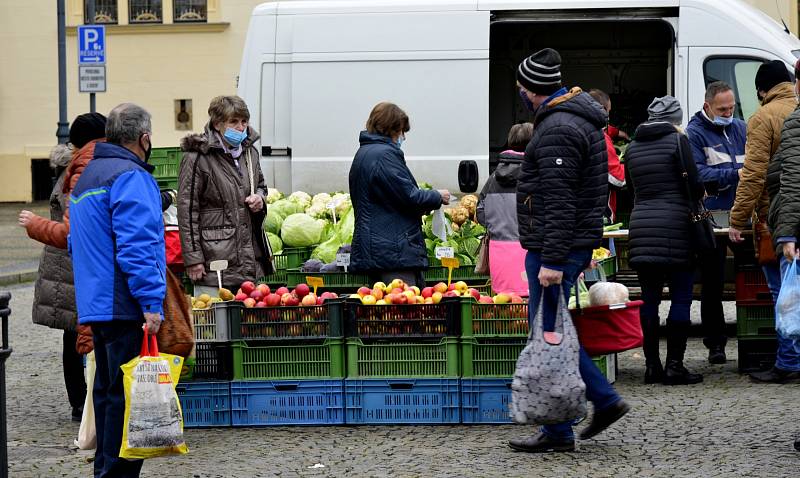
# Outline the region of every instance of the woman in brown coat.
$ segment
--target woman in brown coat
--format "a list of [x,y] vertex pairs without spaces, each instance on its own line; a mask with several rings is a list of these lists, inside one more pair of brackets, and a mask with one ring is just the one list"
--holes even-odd
[[183,257],[188,275],[196,284],[216,288],[217,282],[216,275],[210,274],[209,263],[216,260],[228,260],[228,268],[223,274],[223,286],[235,291],[243,281],[255,280],[270,272],[270,258],[263,240],[262,225],[266,211],[264,180],[259,163],[260,154],[254,146],[259,137],[258,133],[248,126],[250,114],[244,101],[237,96],[219,96],[212,100],[208,110],[210,118],[203,134],[192,134],[182,140],[181,145],[184,155],[180,166],[178,200],[178,216]]
[[20,211],[19,224],[25,228],[29,237],[45,245],[40,261],[38,277],[35,285],[32,318],[34,323],[64,330],[62,356],[64,377],[73,420],[80,421],[86,394],[82,356],[76,349],[78,334],[77,316],[71,260],[66,250],[67,238],[69,231],[69,196],[83,170],[92,158],[96,142],[105,136],[105,117],[99,113],[82,114],[74,120],[70,129],[70,142],[72,146],[58,145],[51,154],[51,166],[56,170],[57,180],[50,197],[50,220],[26,210]]

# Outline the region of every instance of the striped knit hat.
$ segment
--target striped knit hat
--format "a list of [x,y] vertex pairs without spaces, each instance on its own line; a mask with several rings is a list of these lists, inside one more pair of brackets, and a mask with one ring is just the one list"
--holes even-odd
[[516,75],[517,81],[527,90],[533,93],[543,95],[550,95],[558,90],[562,87],[560,67],[561,63],[561,58],[559,54],[556,50],[549,48],[545,48],[535,53],[520,63]]

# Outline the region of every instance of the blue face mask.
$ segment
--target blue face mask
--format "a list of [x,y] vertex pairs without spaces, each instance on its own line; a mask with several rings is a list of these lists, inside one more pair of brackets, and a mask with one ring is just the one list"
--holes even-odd
[[528,99],[528,94],[523,91],[524,90],[519,90],[519,96],[521,100],[522,98],[522,104],[525,105],[525,109],[526,109],[532,113],[536,113],[536,107],[533,106],[533,103],[529,97]]
[[226,141],[234,148],[238,148],[247,136],[247,129],[241,132],[233,128],[228,127],[225,131],[223,136]]
[[402,147],[403,142],[404,144],[405,139],[404,135],[400,135],[398,138],[396,143],[398,147]]
[[730,125],[733,121],[733,117],[726,117],[716,116],[713,121],[713,124],[725,127]]

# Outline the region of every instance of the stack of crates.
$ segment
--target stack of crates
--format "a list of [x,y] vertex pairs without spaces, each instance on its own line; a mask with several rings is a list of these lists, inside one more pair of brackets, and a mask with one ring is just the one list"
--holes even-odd
[[458,299],[444,299],[438,304],[418,304],[362,305],[357,299],[347,302],[346,352],[347,358],[347,377],[345,381],[346,424],[451,424],[460,422],[458,312]]
[[[451,282],[462,281],[471,285],[476,284],[486,284],[489,280],[491,276],[474,273],[474,265],[465,265],[453,269],[451,278]],[[433,285],[439,282],[443,282],[447,283],[449,272],[447,268],[442,266],[439,260],[435,259],[429,259],[430,267],[424,271],[424,277],[426,284]]]
[[740,266],[736,276],[737,333],[738,343],[738,367],[740,372],[749,372],[767,369],[773,366],[775,362],[777,346],[775,327],[775,308],[766,279],[761,268],[756,265]]
[[[461,369],[462,373],[461,390],[462,423],[511,423],[508,406],[511,399],[511,382],[516,366],[517,359],[526,344],[529,331],[528,316],[528,307],[527,303],[491,304],[479,303],[470,298],[461,299]],[[615,381],[616,369],[616,356],[612,354],[593,358],[594,362],[611,382]]]
[[148,162],[155,167],[153,175],[161,189],[168,189],[177,190],[178,186],[178,179],[180,162],[182,155],[180,148],[153,148]]

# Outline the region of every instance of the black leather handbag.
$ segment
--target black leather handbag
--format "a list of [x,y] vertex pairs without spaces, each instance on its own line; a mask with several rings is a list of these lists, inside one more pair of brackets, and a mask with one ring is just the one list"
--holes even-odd
[[689,182],[689,178],[681,145],[679,133],[676,137],[679,168],[683,181],[689,202],[690,206],[689,221],[690,219],[690,235],[695,252],[703,252],[716,249],[716,241],[714,231],[714,225],[711,214],[706,208],[703,202],[702,198],[698,200],[693,197]]

